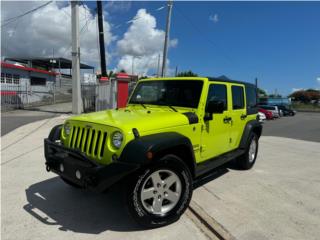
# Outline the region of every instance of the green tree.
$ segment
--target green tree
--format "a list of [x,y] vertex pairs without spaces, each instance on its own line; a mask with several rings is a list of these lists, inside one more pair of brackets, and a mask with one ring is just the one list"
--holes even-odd
[[258,93],[259,97],[267,97],[268,96],[265,90],[258,88]]
[[308,89],[306,90],[299,90],[292,93],[288,96],[294,101],[300,101],[305,103],[309,103],[310,101],[315,100],[317,101],[320,100],[320,91],[318,90],[312,89]]
[[278,94],[271,94],[267,97],[274,98],[282,98],[282,95]]
[[177,75],[177,77],[196,77],[199,75],[195,73],[193,73],[190,69],[189,71],[181,72],[180,71]]

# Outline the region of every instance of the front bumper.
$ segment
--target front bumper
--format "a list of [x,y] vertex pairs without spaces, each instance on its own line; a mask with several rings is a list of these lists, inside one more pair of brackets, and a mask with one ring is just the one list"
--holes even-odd
[[139,165],[120,161],[114,161],[108,165],[102,165],[92,161],[79,151],[67,148],[59,143],[46,139],[44,140],[46,164],[46,169],[53,172],[70,181],[85,188],[98,192],[102,192],[112,185],[139,168]]

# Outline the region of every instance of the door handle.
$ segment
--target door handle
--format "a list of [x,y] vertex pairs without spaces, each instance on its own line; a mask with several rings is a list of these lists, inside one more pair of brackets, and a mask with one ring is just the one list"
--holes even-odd
[[248,116],[244,114],[243,114],[240,116],[241,120],[243,120]]
[[233,119],[230,117],[226,117],[223,119],[224,123],[228,123]]

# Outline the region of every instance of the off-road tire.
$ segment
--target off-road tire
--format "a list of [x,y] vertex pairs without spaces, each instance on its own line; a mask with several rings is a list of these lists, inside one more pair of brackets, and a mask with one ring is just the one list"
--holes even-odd
[[[239,168],[243,170],[248,170],[252,168],[255,163],[257,157],[258,151],[259,141],[257,134],[256,134],[253,132],[252,132],[249,137],[249,142],[246,150],[244,154],[237,159],[237,163]],[[250,152],[250,147],[253,141],[255,142],[256,146],[255,150],[254,157],[253,157],[249,155],[253,153]]]
[[[188,206],[192,196],[193,187],[192,182],[192,177],[189,168],[178,156],[169,154],[162,157],[159,161],[155,161],[156,163],[150,166],[144,168],[140,171],[128,178],[126,182],[127,182],[125,189],[125,196],[129,213],[137,223],[146,228],[155,228],[164,226],[177,221],[184,212]],[[141,192],[145,183],[151,175],[159,170],[164,171],[168,170],[174,173],[180,179],[181,185],[181,194],[175,206],[169,211],[161,215],[150,213],[144,206],[142,202]]]

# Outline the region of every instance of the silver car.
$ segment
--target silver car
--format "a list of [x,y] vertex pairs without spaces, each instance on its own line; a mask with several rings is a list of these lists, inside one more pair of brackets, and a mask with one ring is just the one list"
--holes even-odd
[[259,107],[272,112],[273,116],[273,117],[277,118],[281,117],[280,116],[279,110],[277,106],[263,105],[261,106],[259,106]]

